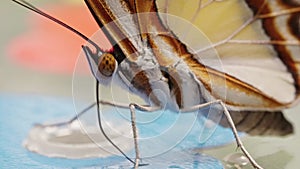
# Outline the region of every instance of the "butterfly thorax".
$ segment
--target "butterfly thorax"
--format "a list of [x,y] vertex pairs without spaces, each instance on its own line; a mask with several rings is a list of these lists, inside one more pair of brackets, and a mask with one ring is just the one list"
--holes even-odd
[[132,60],[126,59],[119,65],[118,70],[118,75],[122,80],[130,89],[133,92],[139,95],[146,101],[157,106],[167,107],[173,110],[177,110],[186,107],[188,107],[199,104],[204,101],[201,97],[201,86],[194,75],[183,60],[179,58],[170,59],[166,56],[159,57],[154,53],[159,51],[156,49],[149,48],[149,44],[145,43],[145,47],[143,51],[137,54],[137,60]]

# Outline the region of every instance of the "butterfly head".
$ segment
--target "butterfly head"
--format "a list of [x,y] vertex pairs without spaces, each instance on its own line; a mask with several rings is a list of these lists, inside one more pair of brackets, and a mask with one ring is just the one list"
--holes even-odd
[[93,75],[100,83],[105,84],[111,80],[113,76],[117,69],[117,65],[118,65],[116,60],[112,53],[108,52],[104,52],[99,50],[96,51],[98,52],[94,52],[87,46],[82,46],[84,52],[86,56],[91,70]]
[[98,64],[98,70],[103,76],[107,77],[111,77],[113,74],[116,68],[117,64],[113,55],[114,54],[108,53],[104,53],[100,56]]

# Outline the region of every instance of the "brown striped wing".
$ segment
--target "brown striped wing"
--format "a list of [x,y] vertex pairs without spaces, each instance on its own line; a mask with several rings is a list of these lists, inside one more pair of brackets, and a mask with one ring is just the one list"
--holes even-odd
[[277,55],[287,67],[289,71],[292,75],[295,80],[296,89],[298,94],[300,90],[299,86],[300,84],[299,68],[300,70],[300,46],[299,48],[300,42],[300,0],[294,0],[278,1],[280,0],[272,1],[267,1],[263,7],[260,7],[260,1],[254,0],[250,1],[248,0],[247,2],[249,6],[258,16],[257,16],[262,23],[262,26],[273,43],[274,49],[276,51]]
[[[201,46],[195,34],[189,35],[190,28],[185,25],[176,25],[176,21],[145,15],[133,19],[133,29],[141,33],[141,40],[148,40],[150,46],[154,49],[155,56],[160,66],[168,68],[179,59],[183,60],[198,79],[204,86],[207,92],[202,93],[207,100],[214,99],[222,99],[231,110],[234,121],[238,124],[239,130],[249,132],[253,134],[267,134],[282,135],[292,132],[292,127],[283,128],[290,125],[283,116],[281,112],[268,113],[267,111],[273,111],[285,108],[295,101],[299,92],[299,67],[298,63],[299,55],[299,9],[297,3],[273,1],[243,1],[239,0],[223,1],[193,1],[179,0],[175,3],[167,0],[149,1],[136,0],[123,3],[129,14],[134,13],[154,12],[158,10],[185,18],[202,31],[212,43]],[[113,25],[106,30],[109,40],[117,42],[119,49],[126,57],[138,50],[138,39],[126,39],[127,33],[120,24]],[[103,0],[86,0],[100,26],[120,18],[121,14],[116,15],[117,11],[109,11],[114,6],[108,6]],[[161,43],[168,47],[169,51],[174,53],[171,57],[166,55],[160,48]],[[211,57],[210,50],[215,50],[222,64],[215,65],[215,57]],[[184,93],[179,94],[175,92],[177,102],[180,106],[181,97]],[[154,30],[160,32],[154,37],[146,33]],[[257,124],[260,128],[252,128],[249,124],[249,119],[251,124]],[[150,84],[139,83],[141,88]],[[270,121],[278,122],[278,127]],[[133,60],[140,56],[131,56]],[[176,88],[180,88],[180,84],[176,84]],[[233,110],[248,110],[239,112]],[[144,83],[150,79],[144,79]],[[222,93],[226,88],[226,94]],[[222,125],[227,125],[222,121]]]
[[[299,82],[298,73],[299,34],[297,30],[299,9],[297,2],[266,1],[243,1],[239,0],[223,1],[213,1],[209,0],[203,1],[187,1],[179,0],[175,2],[166,0],[153,1],[123,1],[85,0],[100,25],[120,19],[123,15],[135,13],[156,12],[157,8],[166,12],[177,15],[191,21],[212,41],[210,45],[199,45],[200,40],[192,34],[188,39],[189,28],[185,25],[176,25],[176,21],[169,21],[163,26],[157,18],[142,17],[132,18],[129,24],[117,22],[108,26],[106,33],[112,41],[118,42],[117,46],[128,59],[135,60],[140,56],[131,55],[145,46],[141,45],[146,38],[149,44],[154,51],[158,63],[163,67],[169,68],[181,58],[207,91],[202,91],[201,95],[207,100],[216,99],[222,99],[232,110],[280,110],[292,104],[297,98]],[[210,50],[216,50],[220,64],[215,65],[215,57],[211,57]],[[141,37],[132,37],[129,33],[131,29],[141,33]],[[173,53],[171,57],[162,51],[163,46]],[[151,37],[146,33],[154,30],[159,33]],[[164,7],[155,5],[163,3]],[[191,40],[195,42],[187,42]]]
[[[167,21],[168,25],[185,44],[196,44],[193,46],[188,46],[194,49],[194,55],[190,58],[184,58],[199,80],[203,83],[214,98],[223,100],[231,109],[240,110],[280,110],[294,103],[298,96],[299,90],[299,63],[300,57],[299,36],[299,16],[300,6],[299,1],[285,1],[273,0],[257,1],[253,0],[209,1],[188,1],[180,0],[175,3],[171,1],[166,0],[164,1],[158,1],[162,12],[167,12],[184,18],[192,22],[206,35],[211,42],[210,46],[197,46],[197,38],[188,35],[189,29],[183,25],[176,25],[176,21],[171,20]],[[222,65],[215,65],[210,53],[211,50],[216,50]],[[223,92],[217,88],[219,84],[221,85],[226,84],[226,94],[219,94]],[[213,87],[211,81],[215,82]]]

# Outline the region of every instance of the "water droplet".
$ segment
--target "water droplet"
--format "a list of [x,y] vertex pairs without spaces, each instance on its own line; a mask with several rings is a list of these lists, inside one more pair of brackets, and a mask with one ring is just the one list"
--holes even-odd
[[223,158],[223,160],[227,163],[231,165],[238,166],[244,166],[248,164],[249,162],[248,158],[245,155],[241,153],[233,153],[231,154],[230,154]]

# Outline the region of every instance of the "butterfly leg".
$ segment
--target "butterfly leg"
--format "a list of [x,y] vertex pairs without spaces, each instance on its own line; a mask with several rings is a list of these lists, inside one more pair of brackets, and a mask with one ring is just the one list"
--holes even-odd
[[237,130],[230,114],[225,104],[221,101],[219,101],[219,102],[222,107],[224,111],[223,111],[232,130],[238,146],[245,155],[249,160],[253,167],[258,169],[262,169],[262,167],[254,160],[250,154],[246,149],[243,144],[238,134]]
[[51,124],[38,124],[40,123],[35,124],[35,126],[46,127],[58,127],[68,125],[75,121],[76,120],[81,116],[86,113],[86,112],[92,108],[96,105],[96,102],[91,104],[81,111],[76,115],[69,120],[67,121],[57,123]]
[[[141,164],[139,163],[140,157],[139,152],[138,141],[138,137],[136,125],[136,115],[135,111],[136,109],[141,111],[150,112],[156,111],[162,109],[159,107],[155,107],[140,105],[133,103],[129,104],[117,103],[108,101],[98,100],[97,102],[99,103],[98,106],[96,103],[92,104],[90,108],[89,107],[85,109],[89,109],[96,105],[99,112],[99,109],[99,104],[103,105],[105,105],[122,108],[128,109],[129,107],[131,114],[131,119],[133,134],[135,151],[136,155],[135,161],[133,161],[116,145],[114,143],[106,134],[103,129],[101,123],[101,118],[98,119],[100,128],[103,134],[110,143],[127,159],[134,164],[134,168],[138,168],[140,166],[144,166],[149,164]],[[81,113],[78,114],[82,115]]]
[[161,109],[160,107],[156,107],[144,106],[133,103],[132,102],[129,106],[129,107],[131,114],[131,121],[132,125],[133,135],[135,150],[135,154],[136,158],[135,160],[135,164],[134,168],[137,169],[139,165],[140,166],[144,165],[146,164],[139,164],[140,156],[139,151],[138,140],[138,136],[136,124],[136,115],[135,111],[138,110],[147,112],[151,112],[156,111]]
[[135,163],[134,167],[135,169],[138,168],[139,164],[140,157],[139,152],[138,139],[138,135],[136,125],[136,119],[135,106],[134,104],[130,104],[129,106],[131,114],[131,120],[133,135],[134,142],[135,152]]
[[[116,107],[130,109],[131,115],[131,122],[133,134],[134,144],[135,152],[135,156],[136,156],[134,164],[134,168],[138,168],[140,166],[144,166],[149,164],[140,164],[140,158],[138,142],[138,136],[136,124],[136,110],[138,110],[146,112],[150,112],[157,111],[161,109],[161,107],[153,107],[149,106],[141,105],[134,103],[129,104],[129,107],[127,104],[117,103],[106,101],[99,100],[99,103],[103,105],[107,105]],[[123,151],[118,148],[118,149],[125,157],[131,161],[125,154]],[[107,135],[104,133],[103,133],[103,134]]]
[[230,127],[231,127],[233,133],[236,141],[237,145],[249,160],[253,167],[258,169],[262,169],[262,167],[254,160],[250,154],[246,149],[243,144],[238,134],[237,130],[230,114],[225,104],[220,100],[215,100],[217,101],[214,101],[198,105],[186,109],[182,109],[182,112],[189,112],[201,109],[202,108],[215,104],[218,104],[222,106],[223,111],[222,111],[226,117]]
[[[95,106],[96,106],[97,103],[95,102],[91,104],[82,110],[76,115],[70,119],[70,120],[57,123],[51,124],[42,124],[38,123],[34,125],[36,126],[43,127],[58,127],[68,125],[72,123],[77,120],[79,120],[77,119],[86,113]],[[106,105],[115,106],[120,108],[124,108],[128,109],[128,104],[120,103],[115,103],[108,101],[101,100],[100,99],[99,104]]]

